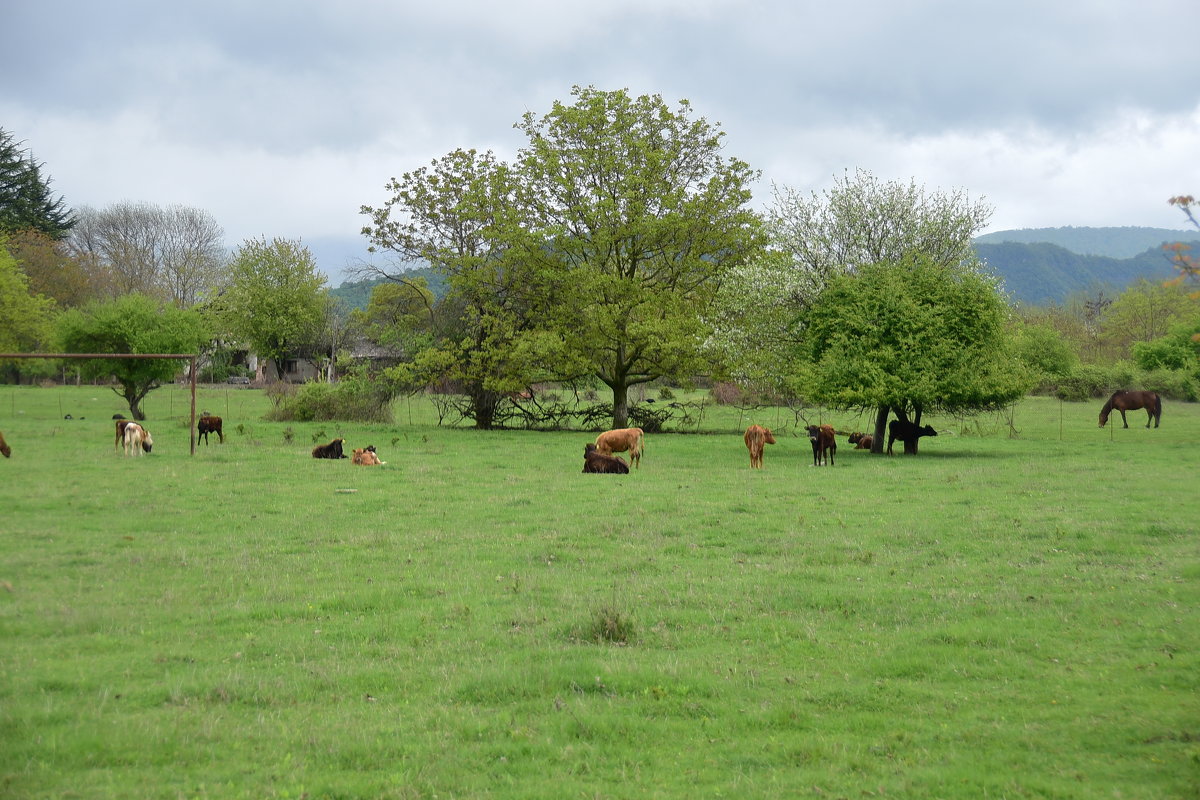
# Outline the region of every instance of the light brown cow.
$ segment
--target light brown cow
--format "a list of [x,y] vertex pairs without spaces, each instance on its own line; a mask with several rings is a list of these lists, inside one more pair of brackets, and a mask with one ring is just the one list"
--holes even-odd
[[744,441],[749,451],[751,468],[763,468],[763,460],[764,444],[772,444],[777,443],[770,429],[753,423],[745,432]]
[[373,449],[353,449],[352,464],[368,466],[375,465],[381,465],[385,463],[380,460]]
[[124,451],[126,456],[133,455],[141,456],[144,452],[148,453],[152,451],[153,442],[150,433],[137,423],[129,421],[124,428]]
[[628,428],[611,430],[600,434],[595,441],[598,452],[604,455],[611,455],[615,452],[629,452],[630,461],[636,468],[640,468],[640,457],[644,448],[644,434],[641,428]]

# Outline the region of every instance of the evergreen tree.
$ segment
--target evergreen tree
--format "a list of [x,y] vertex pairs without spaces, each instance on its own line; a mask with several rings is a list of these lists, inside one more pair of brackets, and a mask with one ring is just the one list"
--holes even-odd
[[42,232],[56,240],[63,239],[74,224],[74,215],[66,206],[62,197],[54,198],[51,193],[49,179],[42,176],[42,165],[34,160],[30,151],[22,149],[10,133],[0,127],[0,232],[14,233],[30,229]]

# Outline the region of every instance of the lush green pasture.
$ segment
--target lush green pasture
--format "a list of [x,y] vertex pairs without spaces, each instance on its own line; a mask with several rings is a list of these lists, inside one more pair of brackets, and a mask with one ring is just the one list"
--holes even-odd
[[[1194,798],[1200,796],[1200,501],[1200,407],[1168,403],[1160,430],[1145,430],[1143,411],[1130,414],[1130,429],[1097,430],[1098,405],[1029,399],[1008,419],[932,419],[943,435],[922,441],[920,457],[875,457],[840,443],[836,467],[813,469],[808,441],[788,434],[767,448],[764,471],[751,471],[737,427],[757,420],[783,427],[789,412],[707,414],[708,435],[651,435],[641,469],[628,476],[580,475],[585,434],[439,429],[422,401],[400,401],[394,426],[263,423],[266,401],[255,390],[206,390],[199,404],[226,419],[227,441],[188,453],[187,392],[162,388],[147,400],[154,453],[131,459],[114,453],[110,416],[121,407],[107,389],[0,387],[0,427],[14,451],[0,468],[0,798],[867,797],[920,798]],[[374,443],[388,465],[371,469],[309,458],[314,439],[341,435],[352,447]],[[846,431],[867,423],[836,412],[822,417]]]

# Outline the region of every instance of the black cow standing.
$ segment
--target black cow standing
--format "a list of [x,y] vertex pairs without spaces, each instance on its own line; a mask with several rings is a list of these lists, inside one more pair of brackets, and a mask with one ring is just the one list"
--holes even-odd
[[907,453],[911,444],[914,453],[919,438],[923,436],[938,436],[936,431],[931,425],[919,426],[911,422],[900,420],[893,420],[889,425],[889,436],[887,446],[887,454],[892,454],[893,442],[900,439],[904,444]]

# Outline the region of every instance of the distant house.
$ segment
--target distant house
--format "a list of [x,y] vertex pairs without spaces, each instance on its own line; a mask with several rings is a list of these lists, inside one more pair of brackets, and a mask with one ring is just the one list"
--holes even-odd
[[260,385],[282,381],[288,383],[302,383],[312,380],[321,379],[325,377],[318,365],[309,359],[297,357],[283,360],[284,374],[279,376],[274,359],[260,359],[255,353],[249,353],[247,358],[248,366],[255,374],[254,383]]

